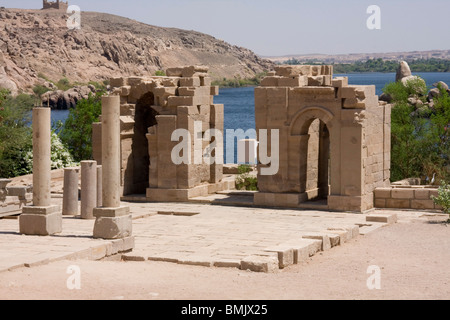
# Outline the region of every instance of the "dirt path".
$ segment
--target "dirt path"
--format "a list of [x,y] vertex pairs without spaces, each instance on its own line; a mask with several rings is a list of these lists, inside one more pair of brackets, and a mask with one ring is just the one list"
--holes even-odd
[[[326,299],[450,299],[450,291],[448,268],[450,261],[450,227],[440,224],[432,224],[419,221],[408,223],[402,223],[381,229],[330,251],[314,256],[307,264],[290,267],[275,274],[261,274],[241,271],[236,269],[221,269],[176,265],[168,263],[144,262],[117,262],[65,261],[28,269],[22,269],[0,274],[0,299],[189,299],[200,300],[223,299],[267,299],[271,300]],[[367,286],[367,268],[372,265],[380,266],[381,272],[381,290],[369,290]],[[71,276],[65,272],[70,265],[78,265],[81,272],[81,290],[67,290],[67,279]]]

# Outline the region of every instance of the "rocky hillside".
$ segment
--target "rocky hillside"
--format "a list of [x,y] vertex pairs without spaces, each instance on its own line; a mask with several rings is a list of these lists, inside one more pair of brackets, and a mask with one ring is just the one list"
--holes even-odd
[[82,12],[82,30],[69,30],[66,25],[67,15],[63,12],[52,10],[34,10],[0,9],[0,86],[8,88],[13,91],[28,90],[37,84],[44,84],[44,78],[56,81],[66,76],[71,82],[101,81],[116,76],[139,76],[152,74],[157,70],[163,70],[169,67],[189,65],[209,65],[212,78],[232,78],[236,76],[248,77],[273,67],[272,62],[260,58],[250,50],[232,45],[208,35],[192,31],[152,26],[129,19],[104,13]]

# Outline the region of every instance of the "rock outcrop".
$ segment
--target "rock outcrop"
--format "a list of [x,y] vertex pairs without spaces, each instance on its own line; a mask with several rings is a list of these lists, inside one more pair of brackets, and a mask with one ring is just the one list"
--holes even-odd
[[89,81],[99,81],[120,76],[140,76],[153,75],[155,71],[183,65],[209,65],[211,77],[218,79],[238,77],[250,77],[261,71],[272,69],[274,65],[271,61],[262,59],[250,50],[232,45],[208,35],[193,31],[152,26],[129,19],[104,13],[82,12],[82,23],[81,30],[68,30],[66,23],[68,15],[55,10],[23,10],[2,8],[0,12],[0,50],[3,54],[3,60],[0,54],[0,82],[14,90],[30,90],[36,84],[43,84],[49,79],[56,81],[66,76],[71,82],[87,83]]
[[48,106],[53,109],[63,110],[73,108],[75,108],[78,101],[82,99],[87,99],[89,96],[89,94],[95,94],[96,90],[94,86],[91,85],[87,86],[77,86],[66,91],[59,90],[46,92],[41,97],[43,106]]
[[[450,95],[450,90],[448,85],[445,82],[441,81],[433,84],[433,88],[427,92],[423,92],[423,88],[426,88],[426,84],[424,80],[417,76],[413,76],[411,72],[410,68],[407,62],[401,61],[397,71],[396,78],[396,82],[401,81],[405,87],[408,83],[413,80],[417,80],[424,83],[416,86],[417,88],[416,92],[410,95],[408,99],[408,103],[416,108],[416,112],[420,112],[425,111],[429,108],[434,109],[434,99],[438,98],[442,96],[442,91],[447,91]],[[388,102],[392,102],[392,97],[388,94],[383,93],[380,97],[380,100]]]

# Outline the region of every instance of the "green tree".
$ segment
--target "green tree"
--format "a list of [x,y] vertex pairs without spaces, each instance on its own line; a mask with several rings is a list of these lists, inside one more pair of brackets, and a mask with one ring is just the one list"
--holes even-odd
[[12,97],[7,90],[2,89],[0,92],[0,177],[9,178],[27,173],[27,164],[25,160],[25,153],[32,149],[32,138],[30,125],[31,121],[31,112],[34,102],[34,97],[24,94],[19,95],[16,97]]
[[99,117],[101,114],[101,98],[104,92],[99,92],[94,95],[90,94],[88,99],[78,101],[76,108],[71,109],[68,117],[61,131],[60,136],[63,143],[67,146],[75,161],[79,162],[83,160],[87,160],[92,159],[92,124],[99,121]]
[[393,106],[391,118],[392,147],[391,154],[391,180],[396,181],[413,177],[432,177],[435,173],[438,180],[448,180],[450,176],[449,168],[450,164],[450,99],[448,93],[442,89],[440,97],[434,99],[434,106],[418,108],[408,103],[408,98],[413,97],[425,103],[426,99],[425,94],[427,90],[425,82],[420,79],[408,82],[406,86],[399,82],[389,84],[382,90],[393,98]]

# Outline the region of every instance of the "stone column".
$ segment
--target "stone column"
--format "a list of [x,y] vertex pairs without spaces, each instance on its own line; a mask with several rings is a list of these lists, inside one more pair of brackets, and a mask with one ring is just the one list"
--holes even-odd
[[94,219],[93,211],[97,206],[97,161],[82,161],[81,164],[81,219]]
[[20,233],[28,235],[50,235],[62,232],[62,216],[60,206],[51,206],[51,108],[35,107],[32,112],[33,118],[32,124],[33,130],[33,206],[24,207],[23,212],[19,219]]
[[103,166],[99,165],[97,167],[97,207],[101,207],[103,206],[102,193],[102,167]]
[[71,216],[77,216],[79,213],[78,201],[79,199],[79,168],[65,168],[64,171],[64,182],[63,205],[63,210],[61,214]]
[[120,140],[120,96],[102,97],[102,195],[103,207],[99,207],[94,210],[94,216],[97,218],[94,226],[94,238],[111,239],[120,239],[132,236],[132,216],[131,218],[129,207],[121,207],[120,198],[121,153]]

